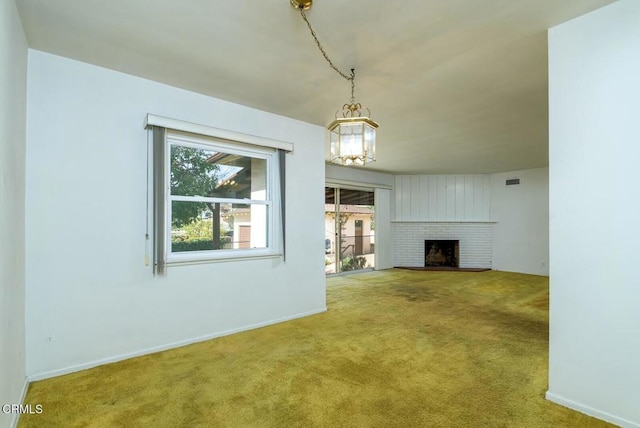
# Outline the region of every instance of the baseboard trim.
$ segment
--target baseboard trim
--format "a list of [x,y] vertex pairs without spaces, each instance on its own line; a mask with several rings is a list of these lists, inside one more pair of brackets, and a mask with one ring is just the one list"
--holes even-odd
[[46,379],[68,374],[115,362],[163,351],[226,336],[292,320],[322,313],[327,311],[326,307],[318,309],[296,314],[286,317],[249,325],[235,329],[228,330],[174,342],[163,345],[148,348],[133,352],[97,360],[60,369],[33,374],[27,377],[27,383]]
[[[28,390],[29,382],[28,378],[25,378],[21,394],[20,399],[18,403],[23,404],[24,404],[26,396]],[[20,414],[16,414],[14,413],[11,418],[9,422],[9,427],[14,428],[16,428],[18,424],[19,420]]]
[[580,412],[625,428],[640,428],[640,424],[628,420],[593,408],[565,398],[557,395],[549,391],[547,391],[545,395],[546,399],[560,405]]

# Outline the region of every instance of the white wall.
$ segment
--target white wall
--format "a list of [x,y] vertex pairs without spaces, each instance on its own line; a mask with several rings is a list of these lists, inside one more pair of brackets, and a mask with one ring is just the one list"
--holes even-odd
[[[491,201],[490,205],[491,219],[496,222],[494,226],[493,251],[493,269],[497,270],[542,275],[548,275],[549,218],[548,185],[548,168],[533,169],[495,174],[491,175]],[[520,178],[520,185],[505,185],[505,181],[512,178]]]
[[473,175],[399,175],[395,177],[395,221],[488,221],[490,216],[490,176],[486,174],[475,174]]
[[[494,174],[454,175],[400,175],[395,177],[395,217],[393,229],[394,266],[422,266],[424,261],[423,239],[461,239],[461,267],[478,267],[533,274],[548,275],[548,168]],[[506,178],[521,178],[521,184],[516,186],[505,186]]]
[[392,189],[375,188],[374,199],[376,210],[375,218],[376,222],[375,239],[376,239],[375,254],[375,269],[378,270],[393,268],[392,256],[393,258],[392,249],[391,206],[391,199]]
[[636,0],[622,0],[549,30],[550,127],[550,332],[549,399],[624,426],[640,427],[640,275],[638,271],[638,243],[640,239],[640,125],[640,2]]
[[[14,0],[2,0],[0,4],[0,405],[21,402],[25,380],[25,239],[25,154],[27,59],[27,44]],[[11,426],[17,415],[10,415],[0,411],[0,426]]]
[[391,246],[392,247],[391,239],[392,197],[394,178],[392,174],[387,174],[356,167],[345,167],[327,164],[325,168],[326,180],[329,185],[358,185],[374,189],[375,214],[376,218],[375,243],[375,270],[387,269],[393,267]]
[[[325,284],[323,254],[324,160],[324,129],[319,127],[30,49],[28,80],[26,215],[26,319],[27,373],[34,380],[116,359],[325,310]],[[153,277],[151,267],[144,265],[145,248],[147,136],[142,124],[147,113],[294,143],[294,153],[287,155],[287,259],[252,260],[169,267],[166,277]]]

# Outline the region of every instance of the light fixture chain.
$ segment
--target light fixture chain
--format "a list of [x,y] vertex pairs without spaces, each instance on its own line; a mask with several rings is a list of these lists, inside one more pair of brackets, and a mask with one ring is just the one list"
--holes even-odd
[[[290,0],[291,5],[299,11],[309,30],[319,50],[331,68],[343,78],[351,83],[351,101],[342,106],[342,110],[335,113],[335,120],[326,126],[330,133],[330,161],[337,164],[365,166],[375,160],[376,129],[379,125],[370,119],[370,110],[355,101],[355,69],[351,68],[349,74],[343,72],[332,62],[318,38],[304,11],[311,7],[313,0]],[[341,111],[342,118],[337,117]]]
[[299,7],[300,12],[302,17],[306,23],[315,41],[318,48],[324,57],[331,67],[341,76],[345,79],[351,82],[352,90],[352,103],[354,98],[354,79],[355,75],[354,73],[354,69],[351,69],[351,76],[349,76],[336,67],[328,56],[326,52],[320,42],[315,32],[306,16],[306,14],[303,8]]
[[351,72],[350,80],[351,82],[351,104],[353,105],[355,102],[355,71],[352,67]]

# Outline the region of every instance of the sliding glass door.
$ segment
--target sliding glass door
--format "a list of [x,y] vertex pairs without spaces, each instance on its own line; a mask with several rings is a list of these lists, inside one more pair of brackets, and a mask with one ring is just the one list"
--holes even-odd
[[374,268],[375,234],[375,220],[374,197],[373,191],[358,190],[333,187],[325,187],[325,273],[330,274]]

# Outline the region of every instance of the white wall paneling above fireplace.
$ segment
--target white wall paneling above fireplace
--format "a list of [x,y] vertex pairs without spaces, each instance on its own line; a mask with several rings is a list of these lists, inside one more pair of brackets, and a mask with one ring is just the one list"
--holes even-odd
[[493,222],[441,222],[395,221],[392,224],[393,246],[393,265],[397,267],[424,267],[424,260],[425,240],[459,240],[459,262],[460,268],[492,268],[493,240]]
[[400,175],[395,177],[395,221],[490,221],[490,200],[491,176],[487,174],[475,174],[473,175]]

